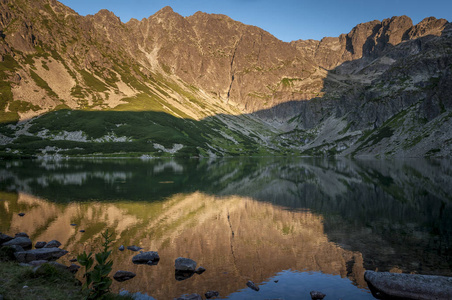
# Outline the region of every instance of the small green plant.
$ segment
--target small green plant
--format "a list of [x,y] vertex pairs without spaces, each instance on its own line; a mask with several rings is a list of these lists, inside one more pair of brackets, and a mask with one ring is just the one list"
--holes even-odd
[[103,247],[103,251],[95,254],[95,259],[97,263],[91,271],[91,268],[94,263],[93,254],[91,251],[88,255],[85,251],[76,257],[78,261],[85,269],[85,273],[83,277],[87,279],[86,280],[82,287],[83,290],[88,290],[88,294],[85,299],[104,299],[109,292],[112,281],[108,276],[112,269],[113,261],[108,259],[112,251],[110,249],[111,238],[113,233],[109,234],[108,229],[102,234],[104,241],[102,245]]

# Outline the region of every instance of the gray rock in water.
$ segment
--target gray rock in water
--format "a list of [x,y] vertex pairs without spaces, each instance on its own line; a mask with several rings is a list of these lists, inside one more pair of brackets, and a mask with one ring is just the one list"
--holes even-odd
[[114,279],[119,282],[123,282],[131,279],[135,277],[136,275],[136,274],[132,272],[119,270],[113,276]]
[[46,246],[47,243],[43,241],[40,241],[35,244],[35,248],[37,249],[44,248],[42,247]]
[[122,245],[118,248],[119,250],[120,251],[124,251],[125,250],[124,245]]
[[144,252],[134,256],[131,261],[135,264],[141,264],[156,265],[160,259],[160,258],[157,252],[153,251],[148,251],[150,252]]
[[0,245],[13,239],[14,238],[5,234],[0,233]]
[[61,243],[60,242],[56,240],[53,240],[49,242],[43,247],[46,248],[57,248],[61,246]]
[[16,233],[15,235],[16,239],[18,237],[24,237],[29,238],[29,235],[28,234],[24,232],[19,232],[21,233]]
[[69,252],[67,251],[62,249],[56,248],[40,248],[42,249],[37,249],[26,251],[17,252],[15,253],[16,259],[20,262],[27,263],[36,260],[54,260],[59,258],[63,256]]
[[313,300],[320,300],[324,299],[326,295],[324,293],[317,291],[312,291],[310,292],[311,298]]
[[199,276],[200,275],[206,271],[206,270],[205,268],[201,266],[202,267],[198,267],[195,271],[195,274],[196,272]]
[[364,277],[368,284],[370,289],[375,297],[380,298],[392,298],[415,299],[435,299],[439,300],[444,299],[451,299],[452,291],[452,277],[411,274],[405,274],[382,272],[366,271]]
[[206,300],[207,299],[209,299],[215,297],[219,297],[219,292],[215,291],[209,291],[205,293]]
[[197,263],[193,260],[192,259],[179,257],[175,261],[175,269],[179,271],[186,271],[195,272]]
[[17,245],[23,247],[24,249],[29,248],[31,248],[32,244],[31,240],[29,238],[25,237],[17,237],[15,238],[2,244],[2,246],[8,246]]
[[135,252],[140,250],[144,248],[142,248],[134,245],[132,246],[128,246],[127,249],[132,251],[136,251]]
[[176,300],[202,300],[202,297],[198,294],[192,294],[188,295],[183,295],[177,298],[173,298]]
[[248,287],[256,291],[259,291],[259,287],[253,282],[252,281],[248,281],[246,284]]

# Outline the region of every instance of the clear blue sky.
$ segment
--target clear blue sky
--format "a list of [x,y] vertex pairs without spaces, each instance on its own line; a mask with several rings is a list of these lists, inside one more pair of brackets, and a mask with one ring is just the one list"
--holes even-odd
[[444,18],[452,22],[452,0],[380,0],[376,1],[364,0],[287,0],[283,1],[273,0],[58,0],[73,9],[81,15],[94,14],[101,9],[108,9],[120,17],[123,22],[127,22],[131,18],[142,19],[150,16],[165,6],[170,6],[178,13],[184,16],[188,16],[200,11],[227,15],[233,19],[250,25],[254,25],[264,29],[283,41],[290,41],[300,39],[320,39],[325,36],[338,36],[342,33],[347,33],[357,24],[374,20],[381,20],[395,16],[406,15],[412,18],[414,25],[426,17],[433,16],[437,18]]

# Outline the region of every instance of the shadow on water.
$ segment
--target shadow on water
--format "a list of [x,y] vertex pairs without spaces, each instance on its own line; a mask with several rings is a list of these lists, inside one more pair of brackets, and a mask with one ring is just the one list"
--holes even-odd
[[[28,231],[33,241],[57,239],[72,253],[77,253],[99,241],[100,233],[108,227],[115,231],[116,247],[135,244],[149,250],[158,250],[162,258],[158,266],[153,266],[158,274],[148,274],[150,266],[134,267],[142,279],[131,281],[124,286],[131,291],[148,291],[149,279],[155,282],[152,295],[162,299],[172,291],[180,293],[217,289],[235,299],[246,297],[249,292],[244,285],[248,279],[260,283],[266,297],[276,297],[284,285],[290,291],[288,277],[322,278],[323,285],[333,284],[336,279],[345,278],[359,288],[367,287],[362,276],[365,269],[398,272],[410,272],[451,276],[452,264],[452,185],[452,170],[450,161],[406,160],[393,161],[301,158],[232,158],[214,160],[200,159],[119,160],[0,161],[0,231],[12,234],[19,231]],[[207,272],[178,284],[170,283],[174,277],[174,259],[179,256],[191,257],[207,268]],[[127,270],[132,253],[115,253],[115,265]],[[332,294],[343,297],[351,291],[344,287],[336,289],[344,294]],[[24,219],[17,216],[18,212],[26,212]],[[87,231],[82,235],[76,230],[82,228]],[[71,228],[70,223],[78,223],[78,228]],[[282,281],[276,286],[274,280]]]

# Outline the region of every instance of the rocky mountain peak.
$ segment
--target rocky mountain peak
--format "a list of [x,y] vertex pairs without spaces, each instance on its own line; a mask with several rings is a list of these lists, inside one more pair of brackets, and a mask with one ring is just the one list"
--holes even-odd
[[93,16],[96,22],[98,22],[101,24],[108,22],[109,23],[121,24],[122,23],[119,17],[117,16],[112,12],[106,9],[102,9]]

